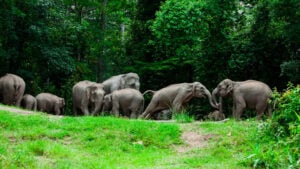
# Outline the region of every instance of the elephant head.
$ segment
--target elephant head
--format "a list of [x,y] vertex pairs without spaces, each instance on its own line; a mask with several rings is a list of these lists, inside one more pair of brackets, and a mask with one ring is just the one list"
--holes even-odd
[[195,82],[193,83],[192,84],[192,92],[194,97],[203,98],[205,98],[207,96],[209,100],[211,106],[215,108],[217,108],[217,106],[213,103],[211,94],[207,88],[202,84],[199,82]]
[[140,88],[139,76],[135,73],[126,73],[128,74],[123,74],[121,77],[121,84],[120,89],[128,88],[132,88],[137,90],[141,89]]
[[218,87],[218,92],[221,97],[225,97],[231,94],[234,88],[234,83],[233,81],[229,79],[226,79],[222,81],[218,84],[217,89]]
[[105,112],[110,111],[112,108],[112,94],[107,94],[109,95],[105,95],[103,101],[103,107],[102,111]]
[[95,83],[88,86],[87,94],[88,94],[89,101],[93,109],[92,111],[92,115],[94,115],[101,110],[102,105],[103,101],[104,93],[105,93],[103,89],[103,85],[98,83]]

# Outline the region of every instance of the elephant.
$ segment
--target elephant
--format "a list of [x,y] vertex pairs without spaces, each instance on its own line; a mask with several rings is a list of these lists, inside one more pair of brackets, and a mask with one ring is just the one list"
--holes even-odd
[[26,109],[36,111],[37,109],[37,101],[35,97],[29,94],[25,94],[22,98],[21,103],[21,107],[25,108]]
[[21,100],[25,90],[26,85],[23,79],[20,77],[16,75],[7,73],[7,74],[1,77],[0,80],[0,100],[3,104],[10,105],[20,106]]
[[102,82],[102,83],[104,86],[104,90],[106,94],[112,93],[113,91],[126,88],[132,88],[138,90],[140,90],[140,85],[139,78],[138,74],[130,72],[131,73],[117,75],[110,78]]
[[268,107],[268,115],[271,116],[271,105],[268,104],[268,99],[270,99],[272,95],[272,91],[268,85],[262,82],[254,80],[238,81],[233,81],[229,79],[224,79],[224,80],[220,82],[217,86],[217,91],[216,91],[219,95],[221,97],[232,97],[233,99],[233,104],[232,113],[235,118],[239,120],[245,108],[254,109],[256,110],[258,120],[261,119],[262,115]]
[[117,90],[109,94],[104,96],[103,112],[112,110],[111,111],[112,114],[118,117],[120,114],[121,111],[125,117],[126,116],[130,118],[137,118],[142,112],[144,108],[144,98],[142,94],[138,90],[129,88],[127,88],[123,89]]
[[91,115],[95,116],[102,108],[103,100],[105,93],[103,84],[89,81],[88,80],[84,80],[77,83],[73,86],[72,91],[73,111],[76,116],[79,114],[87,115]]
[[65,101],[64,98],[62,98],[50,93],[41,93],[36,96],[37,104],[37,110],[40,111],[41,111],[54,114],[57,115],[59,115],[64,112]]
[[216,110],[212,112],[207,115],[206,118],[210,120],[216,121],[220,121],[225,119],[225,114],[218,110]]
[[156,91],[149,90],[143,93],[145,94],[148,92],[152,92],[153,96],[149,104],[143,113],[140,117],[141,118],[149,119],[152,115],[158,112],[166,109],[170,109],[173,111],[177,112],[181,110],[191,99],[195,97],[198,98],[203,98],[207,96],[209,99],[210,105],[215,108],[217,108],[217,106],[213,104],[211,97],[211,94],[204,85],[199,82],[195,82],[191,83],[182,83],[170,85],[157,91]]

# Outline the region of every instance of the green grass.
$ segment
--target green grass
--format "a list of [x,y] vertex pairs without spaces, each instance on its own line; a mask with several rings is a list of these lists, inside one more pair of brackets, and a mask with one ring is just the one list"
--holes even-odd
[[[257,131],[257,126],[258,122],[252,120],[248,121],[238,121],[230,120],[224,123],[216,122],[178,123],[165,123],[141,120],[133,120],[108,117],[65,117],[61,118],[57,117],[49,116],[39,113],[32,115],[21,115],[0,110],[0,168],[80,168],[97,168],[144,169],[157,168],[162,169],[223,168],[252,168],[249,164],[244,162],[248,155],[249,150],[253,148],[253,136]],[[185,131],[192,131],[196,132],[201,136],[210,136],[203,140],[204,146],[193,148],[183,153],[177,153],[178,147],[185,146],[181,138],[181,133]]]
[[150,167],[157,163],[162,163],[165,156],[169,156],[175,153],[170,147],[172,145],[180,143],[180,133],[179,126],[175,124],[159,124],[155,122],[143,121],[135,121],[123,119],[118,119],[110,117],[69,117],[59,118],[47,116],[41,114],[31,115],[19,115],[7,112],[0,111],[0,168],[145,168]]
[[183,167],[180,168],[185,168],[184,166],[188,166],[186,168],[221,169],[231,169],[252,168],[249,164],[244,162],[247,158],[247,154],[254,144],[253,140],[253,136],[257,130],[257,126],[258,122],[253,120],[247,121],[240,121],[230,120],[224,123],[218,122],[202,122],[198,124],[194,130],[199,132],[201,136],[202,135],[207,137],[206,141],[207,145],[201,148],[195,149],[185,155],[180,157],[177,162]]

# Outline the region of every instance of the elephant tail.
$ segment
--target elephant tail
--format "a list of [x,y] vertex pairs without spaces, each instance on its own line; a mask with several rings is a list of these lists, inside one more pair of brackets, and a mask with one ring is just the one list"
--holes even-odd
[[152,93],[152,95],[154,95],[156,91],[151,90],[147,90],[142,94],[144,95],[148,93]]

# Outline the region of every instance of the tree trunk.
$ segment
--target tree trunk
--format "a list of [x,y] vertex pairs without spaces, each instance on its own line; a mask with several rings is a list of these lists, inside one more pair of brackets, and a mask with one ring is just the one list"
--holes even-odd
[[101,82],[103,79],[104,66],[105,54],[104,40],[106,28],[106,12],[107,0],[103,0],[102,3],[102,8],[100,20],[101,32],[100,38],[99,42],[101,47],[100,48],[100,53],[98,59],[97,75],[97,82]]

